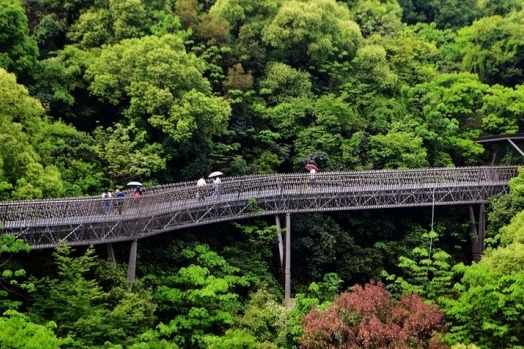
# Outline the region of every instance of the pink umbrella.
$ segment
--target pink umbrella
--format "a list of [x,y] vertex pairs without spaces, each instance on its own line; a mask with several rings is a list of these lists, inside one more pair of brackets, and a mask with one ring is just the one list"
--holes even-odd
[[309,163],[305,165],[305,169],[309,171],[313,170],[317,171],[319,170],[317,166],[316,165],[312,163]]

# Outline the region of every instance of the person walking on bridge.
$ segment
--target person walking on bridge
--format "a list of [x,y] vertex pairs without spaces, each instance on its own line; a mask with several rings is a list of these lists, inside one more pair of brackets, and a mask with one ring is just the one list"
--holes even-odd
[[311,169],[310,172],[309,186],[311,187],[315,187],[316,185],[316,171],[315,169]]
[[142,197],[143,191],[142,193],[142,188],[138,186],[137,186],[134,191],[133,195],[136,200],[140,199]]
[[310,173],[309,183],[309,187],[315,187],[316,185],[316,174],[319,169],[318,168],[315,162],[309,162],[305,165],[305,169]]
[[115,196],[117,200],[116,202],[117,206],[118,213],[121,215],[123,211],[124,197],[127,195],[119,189],[116,189],[115,192]]
[[109,214],[111,209],[111,196],[112,196],[108,189],[107,188],[103,190],[102,197],[104,199],[102,205],[104,214]]
[[197,181],[197,193],[196,195],[199,201],[204,201],[205,199],[204,192],[204,188],[206,185],[207,184],[203,176]]
[[217,176],[213,182],[213,188],[214,190],[212,196],[217,197],[221,196],[220,195],[220,191],[221,181],[220,177]]

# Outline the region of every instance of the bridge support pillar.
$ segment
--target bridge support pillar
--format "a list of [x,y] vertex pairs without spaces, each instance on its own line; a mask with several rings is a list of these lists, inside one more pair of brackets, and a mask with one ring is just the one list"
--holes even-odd
[[284,268],[284,245],[282,237],[281,226],[280,217],[277,213],[275,216],[276,225],[277,229],[277,234],[280,262],[280,271],[281,273]]
[[286,224],[285,247],[285,297],[284,302],[289,308],[292,304],[291,293],[291,254],[290,256],[291,250],[291,220],[290,213],[286,213]]
[[137,240],[134,240],[131,245],[129,259],[127,275],[127,279],[130,283],[134,282],[136,273],[136,267],[137,247]]
[[114,246],[110,243],[108,243],[107,245],[106,243],[107,251],[108,260],[112,262],[116,265],[116,259],[113,247]]
[[478,220],[475,219],[475,213],[473,207],[469,205],[469,213],[471,222],[470,226],[471,236],[471,242],[473,258],[474,261],[479,262],[484,252],[485,242],[485,228],[486,224],[485,219],[485,205],[481,204],[479,209]]

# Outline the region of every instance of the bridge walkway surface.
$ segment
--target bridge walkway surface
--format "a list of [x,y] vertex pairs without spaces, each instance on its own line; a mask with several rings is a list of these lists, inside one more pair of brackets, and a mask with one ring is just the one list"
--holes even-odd
[[517,166],[491,166],[487,167],[475,167],[339,172],[318,172],[313,179],[307,174],[279,174],[222,178],[221,195],[217,197],[210,196],[213,190],[211,183],[205,187],[205,200],[201,201],[196,196],[196,182],[184,182],[148,188],[141,199],[135,200],[129,193],[122,203],[122,215],[118,211],[118,199],[111,198],[111,212],[105,215],[102,208],[104,199],[98,196],[90,197],[0,202],[0,221],[4,234],[13,234],[23,239],[35,249],[52,248],[65,241],[71,246],[109,243],[121,241],[133,241],[157,234],[208,224],[260,216],[307,212],[313,212],[449,205],[469,205],[486,203],[489,198],[500,193],[507,192],[509,180],[517,175]]

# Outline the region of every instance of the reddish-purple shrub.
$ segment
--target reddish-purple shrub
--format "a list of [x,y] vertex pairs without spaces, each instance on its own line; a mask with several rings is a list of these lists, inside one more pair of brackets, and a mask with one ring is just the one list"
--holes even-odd
[[395,301],[382,283],[371,282],[362,287],[358,285],[354,286],[352,292],[345,292],[338,296],[330,307],[324,313],[314,309],[301,320],[305,331],[300,340],[301,349],[329,349],[333,348],[355,349],[359,348],[374,349],[442,349],[449,348],[440,338],[439,334],[445,330],[443,323],[443,315],[438,307],[424,303],[422,299],[416,294],[403,296],[399,301]]

